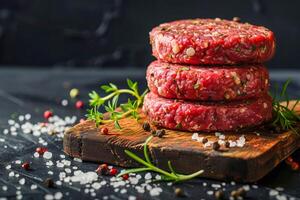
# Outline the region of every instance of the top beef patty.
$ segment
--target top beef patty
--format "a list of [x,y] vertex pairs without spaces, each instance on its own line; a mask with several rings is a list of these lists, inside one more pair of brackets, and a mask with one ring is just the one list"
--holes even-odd
[[257,26],[246,23],[217,19],[192,19],[175,21],[162,24],[154,28],[150,33],[150,42],[152,46],[153,55],[158,59],[167,62],[183,64],[230,64],[253,63],[261,63],[270,59],[273,55],[275,51],[275,40],[273,32],[266,28],[261,26]]

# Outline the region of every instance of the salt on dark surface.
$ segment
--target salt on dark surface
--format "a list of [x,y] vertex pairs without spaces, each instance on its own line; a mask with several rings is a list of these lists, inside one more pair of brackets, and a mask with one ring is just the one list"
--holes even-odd
[[[131,174],[127,181],[111,176],[100,176],[94,172],[98,168],[98,163],[91,163],[72,158],[64,154],[62,146],[63,131],[68,127],[79,121],[85,113],[71,108],[73,102],[65,97],[66,90],[62,86],[67,78],[82,84],[81,94],[86,94],[90,89],[90,84],[100,84],[96,81],[105,74],[102,70],[101,73],[90,72],[80,73],[81,78],[79,82],[77,73],[67,73],[63,76],[54,72],[40,72],[38,78],[31,77],[23,83],[32,86],[40,84],[39,80],[48,80],[44,84],[44,88],[35,94],[38,101],[29,98],[27,107],[18,108],[11,105],[6,111],[23,111],[23,114],[14,115],[11,119],[3,121],[3,112],[1,120],[2,128],[0,135],[0,199],[92,199],[172,199],[177,198],[174,193],[175,188],[181,187],[188,199],[215,199],[214,194],[216,190],[223,190],[227,199],[232,190],[242,187],[247,191],[246,197],[252,199],[297,199],[297,191],[292,190],[297,186],[287,184],[299,177],[299,172],[292,173],[283,165],[276,169],[266,178],[255,184],[241,184],[233,182],[223,182],[198,178],[182,184],[164,183],[150,183],[152,179],[156,180],[162,178],[154,173]],[[37,117],[35,110],[36,104],[46,109],[50,104],[53,109],[54,116],[50,118],[46,126],[43,117]],[[1,75],[2,79],[7,82],[7,87],[26,100],[25,91],[15,86],[22,84],[14,79],[14,84],[10,84],[9,76]],[[49,152],[42,155],[35,152],[36,147],[46,147]],[[49,188],[42,183],[48,178],[52,178],[55,187]],[[21,166],[23,162],[30,162],[30,170],[24,170]],[[215,133],[219,141],[226,140],[226,135]],[[240,147],[243,143],[243,137],[239,135]],[[26,94],[34,93],[30,88]],[[124,74],[124,80],[130,75]],[[196,142],[201,139],[194,137]],[[289,181],[283,181],[282,176]],[[140,75],[140,80],[145,79]],[[46,79],[51,75],[52,79]],[[294,86],[299,90],[300,86]],[[118,168],[120,172],[124,169]],[[110,73],[106,74],[107,79]]]

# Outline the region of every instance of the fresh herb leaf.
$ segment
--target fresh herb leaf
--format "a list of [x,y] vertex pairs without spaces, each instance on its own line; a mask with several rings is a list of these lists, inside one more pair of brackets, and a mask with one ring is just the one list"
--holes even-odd
[[173,168],[170,161],[168,161],[168,166],[170,170],[170,172],[166,171],[155,166],[151,161],[151,159],[149,155],[148,144],[153,137],[154,136],[149,136],[146,140],[143,146],[143,149],[145,160],[141,158],[132,152],[128,150],[125,150],[125,153],[131,158],[145,167],[135,168],[126,170],[117,175],[120,177],[125,174],[142,172],[149,171],[155,172],[161,174],[163,182],[164,181],[172,181],[177,182],[186,181],[194,178],[200,175],[205,171],[201,170],[189,175],[185,175],[177,173]]
[[[119,122],[119,120],[126,117],[131,116],[136,119],[139,119],[138,110],[142,105],[144,98],[148,91],[149,90],[145,90],[142,94],[139,93],[138,84],[137,82],[134,82],[127,78],[127,84],[129,88],[127,89],[119,89],[115,84],[111,83],[107,85],[103,85],[100,87],[108,96],[101,97],[95,90],[88,94],[90,98],[89,103],[91,107],[87,112],[87,118],[91,120],[95,121],[97,128],[101,124],[109,123],[113,122],[116,128],[121,129]],[[128,99],[128,102],[120,105],[118,105],[118,101],[121,94],[128,94],[136,98],[134,100]],[[104,115],[99,111],[104,106],[105,111],[109,113],[109,119],[103,119]],[[117,111],[118,107],[122,108]]]
[[[276,83],[274,94],[272,95],[273,99],[273,104],[272,102],[274,117],[272,124],[280,127],[284,130],[291,130],[295,133],[298,134],[297,125],[300,121],[300,117],[298,113],[296,113],[295,108],[298,104],[299,100],[296,101],[294,105],[290,109],[290,100],[288,96],[287,90],[289,83],[290,85],[291,80],[287,80],[282,87],[280,92],[278,86]],[[279,98],[283,99],[285,102],[281,103],[279,99],[278,100],[278,96],[279,94]]]

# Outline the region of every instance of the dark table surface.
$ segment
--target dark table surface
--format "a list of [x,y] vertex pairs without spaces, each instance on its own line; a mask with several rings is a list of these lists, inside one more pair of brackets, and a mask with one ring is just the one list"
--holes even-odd
[[[300,199],[300,172],[293,171],[284,163],[282,163],[274,169],[271,173],[255,184],[243,184],[227,182],[227,183],[212,180],[202,179],[197,179],[181,184],[168,185],[167,183],[160,183],[160,187],[164,190],[160,195],[152,198],[147,190],[144,194],[136,192],[133,186],[129,186],[126,193],[115,192],[111,186],[107,185],[95,191],[97,197],[93,197],[89,194],[84,193],[84,186],[75,183],[71,185],[68,182],[54,188],[47,188],[41,183],[48,177],[52,177],[54,181],[58,180],[58,175],[63,169],[52,166],[47,169],[44,158],[32,158],[36,147],[41,145],[38,142],[38,137],[18,131],[18,135],[2,134],[3,130],[9,127],[8,120],[19,115],[30,113],[32,116],[31,123],[35,122],[44,121],[43,114],[44,110],[51,109],[57,115],[61,117],[76,115],[79,119],[84,118],[85,110],[75,110],[74,101],[70,99],[69,92],[71,88],[77,88],[81,91],[79,99],[87,103],[88,100],[87,95],[90,90],[98,90],[100,85],[105,83],[112,82],[120,86],[125,86],[126,78],[130,78],[139,82],[142,89],[146,87],[143,69],[132,69],[116,68],[113,70],[96,69],[76,70],[55,68],[57,69],[42,70],[31,68],[27,69],[15,68],[1,68],[0,73],[0,123],[1,127],[0,136],[0,199],[4,198],[13,199],[23,197],[23,199],[43,199],[47,193],[63,192],[63,199],[106,199],[127,199],[131,195],[135,196],[139,199],[172,199],[176,198],[173,191],[175,187],[183,188],[188,199],[214,199],[214,195],[209,195],[210,191],[215,191],[215,184],[220,184],[227,197],[231,190],[243,186],[251,189],[247,193],[247,199]],[[282,83],[290,77],[293,81],[289,88],[289,92],[292,98],[300,98],[300,71],[271,71],[271,81],[273,85],[275,82]],[[53,155],[52,161],[55,162],[63,152],[62,149],[62,142],[54,136],[44,134],[39,137],[44,139],[48,143],[47,147]],[[99,166],[95,163],[83,162],[77,162],[67,156],[66,159],[72,161],[72,166],[76,166],[83,171],[93,171]],[[19,164],[14,163],[17,160],[31,162],[32,171],[24,171]],[[9,177],[8,173],[12,171],[19,173],[19,177]],[[62,106],[61,101],[67,98],[69,102],[68,106]],[[98,181],[105,180],[109,181],[110,177],[104,177],[100,176]],[[38,184],[37,190],[30,190],[32,184]],[[24,177],[26,181],[24,185],[20,185],[19,180]],[[293,156],[299,159],[300,152],[295,152]],[[11,165],[11,169],[6,169],[6,165]],[[52,171],[54,175],[49,175],[47,171]],[[277,196],[271,196],[277,192],[279,192]],[[6,184],[7,190],[3,189]]]

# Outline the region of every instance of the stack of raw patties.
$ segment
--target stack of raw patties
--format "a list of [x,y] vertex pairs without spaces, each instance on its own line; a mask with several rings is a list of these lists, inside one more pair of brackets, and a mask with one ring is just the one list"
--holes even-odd
[[147,78],[148,86],[151,92],[146,95],[144,102],[143,109],[149,120],[154,124],[161,127],[189,131],[226,131],[258,125],[272,118],[272,98],[268,95],[269,83],[269,73],[262,63],[268,60],[273,56],[275,49],[275,43],[274,34],[265,27],[218,19],[197,19],[176,21],[159,25],[150,32],[150,40],[152,47],[153,55],[158,59],[149,65],[147,71]]

